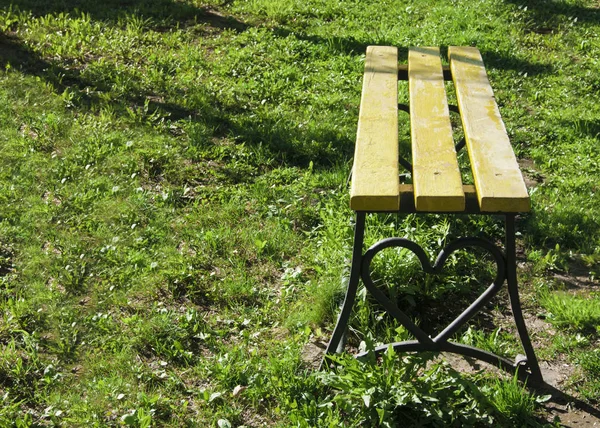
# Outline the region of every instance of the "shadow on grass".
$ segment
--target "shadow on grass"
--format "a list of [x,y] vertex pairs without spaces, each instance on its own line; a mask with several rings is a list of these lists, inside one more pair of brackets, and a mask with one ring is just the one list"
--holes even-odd
[[[213,10],[195,7],[171,0],[107,0],[103,2],[68,0],[53,0],[42,2],[35,0],[16,0],[11,2],[11,8],[16,11],[28,12],[37,17],[55,13],[67,13],[76,16],[82,13],[88,13],[92,19],[104,21],[112,25],[116,25],[132,16],[138,17],[144,21],[144,26],[157,31],[194,24],[204,23],[217,30],[233,30],[239,32],[246,30],[248,25],[231,17],[222,15]],[[68,89],[77,91],[79,107],[90,108],[93,104],[99,104],[98,91],[108,91],[113,82],[108,77],[113,73],[107,73],[94,79],[83,79],[79,70],[63,67],[61,63],[45,59],[26,45],[22,40],[13,35],[0,33],[0,68],[5,69],[8,65],[25,73],[39,77],[51,84],[57,92],[61,93]],[[162,102],[160,97],[141,89],[139,79],[132,75],[128,80],[134,82],[134,89],[117,103],[127,104],[133,108],[144,106],[146,110],[154,111],[158,110],[163,115],[175,120],[194,115],[194,112],[173,103]]]
[[[283,123],[272,118],[246,119],[247,112],[232,106],[226,106],[218,95],[210,94],[201,88],[194,89],[201,94],[202,101],[192,109],[183,107],[177,103],[164,101],[168,98],[184,98],[186,93],[168,95],[166,90],[144,88],[139,76],[128,74],[126,80],[131,83],[127,92],[110,101],[118,114],[142,110],[146,115],[159,117],[174,121],[185,119],[203,123],[214,130],[214,137],[231,137],[238,142],[267,147],[274,158],[283,163],[304,167],[311,162],[316,166],[328,166],[345,162],[352,157],[353,142],[341,136],[331,127],[321,126],[311,130],[300,130],[294,123]],[[240,33],[251,26],[233,17],[226,16],[213,9],[196,7],[171,0],[141,0],[93,2],[82,0],[52,0],[41,4],[34,0],[16,0],[12,4],[16,9],[29,12],[34,16],[43,16],[47,14],[68,13],[75,16],[85,12],[91,19],[102,21],[113,26],[123,25],[129,19],[140,19],[145,28],[158,31],[206,23],[213,31],[231,30]],[[10,63],[12,67],[41,78],[53,85],[58,94],[68,90],[74,92],[74,105],[79,108],[88,109],[103,105],[102,93],[109,92],[114,83],[115,67],[106,63],[106,72],[90,76],[90,70],[84,78],[79,69],[70,67],[58,61],[41,57],[16,36],[0,35],[0,45],[4,48],[0,54],[0,67]],[[284,27],[276,27],[273,32],[278,37],[285,38],[291,36],[316,44],[326,45],[333,55],[362,55],[369,44],[352,37],[334,37],[326,38],[293,31]],[[490,51],[483,51],[484,62],[490,67],[525,71],[531,74],[547,73],[552,71],[550,67],[525,61]],[[401,62],[407,59],[407,47],[399,47]],[[373,44],[392,44],[385,40],[376,40]],[[117,70],[121,77],[129,72],[123,70]]]
[[536,75],[548,74],[553,72],[554,68],[550,65],[531,62],[502,53],[489,50],[480,49],[483,61],[488,70],[492,68],[500,70],[509,70],[526,73],[531,76]]
[[[62,93],[66,90],[73,91],[77,94],[76,101],[79,107],[88,109],[95,105],[100,104],[99,92],[109,89],[112,81],[100,78],[94,81],[82,78],[78,70],[64,68],[61,64],[45,59],[32,50],[17,37],[0,33],[0,68],[4,69],[9,66],[29,75],[37,76],[52,85],[56,93]],[[153,110],[160,109],[164,115],[176,119],[189,116],[192,112],[172,103],[157,101],[160,97],[154,97],[150,94],[143,94],[143,90],[134,91],[119,102],[132,107],[142,107],[147,100],[148,102],[146,109]],[[132,75],[131,81],[136,81]],[[91,87],[94,91],[88,91]],[[136,91],[139,95],[134,95]]]
[[[588,415],[584,414],[579,415],[579,421],[574,421],[574,424],[590,424],[594,422],[587,415],[600,421],[600,410],[597,406],[593,406],[573,396],[568,394],[545,382],[537,385],[532,385],[531,389],[540,395],[550,395],[551,397],[549,401],[545,404],[545,408],[554,412],[562,414],[571,413],[573,408]],[[570,426],[568,425],[560,425],[563,426]],[[551,406],[548,404],[554,404]]]
[[585,137],[600,138],[600,119],[591,120],[583,119],[580,119],[570,122],[567,121],[563,122],[566,128],[572,129],[576,132]]
[[594,239],[600,232],[600,224],[591,213],[581,211],[578,207],[566,207],[562,205],[549,212],[541,210],[536,210],[528,217],[525,225],[527,238],[529,242],[538,247],[544,247],[550,249],[554,249],[558,244],[561,250],[565,251],[570,249],[587,252],[593,252],[593,248],[585,248],[594,246]]
[[600,7],[588,7],[577,5],[562,1],[552,0],[503,0],[506,2],[522,7],[526,7],[531,23],[529,30],[530,31],[542,34],[548,34],[555,30],[558,24],[558,19],[562,19],[567,18],[572,20],[577,17],[577,22],[591,23],[596,24],[600,23]]
[[[41,77],[50,76],[49,70],[54,66],[27,47],[21,40],[16,37],[7,35],[0,33],[0,67],[5,70],[9,65],[13,68],[16,68],[25,73]],[[64,71],[64,68],[57,67],[58,70]]]
[[145,24],[150,28],[158,31],[179,26],[179,27],[197,23],[205,23],[222,30],[227,29],[237,31],[242,31],[248,28],[247,24],[229,16],[225,16],[212,9],[193,6],[185,3],[173,0],[106,0],[101,2],[90,0],[49,0],[42,2],[38,0],[11,0],[11,5],[21,11],[26,11],[37,17],[55,13],[68,13],[75,16],[85,13],[90,15],[91,19],[103,21],[114,24],[119,22],[129,15],[135,15],[146,20]]
[[[126,69],[117,69],[110,63],[103,64],[104,70],[87,69],[85,77],[82,72],[83,67],[71,67],[63,61],[45,57],[28,46],[25,42],[14,34],[0,34],[0,68],[10,67],[48,82],[59,95],[67,91],[72,94],[72,105],[80,109],[97,111],[109,102],[117,115],[127,115],[131,113],[143,118],[162,118],[172,121],[184,119],[202,123],[213,129],[215,138],[230,137],[236,142],[267,147],[273,158],[287,164],[305,166],[312,162],[316,166],[330,166],[350,157],[353,150],[351,141],[342,141],[337,132],[325,126],[309,130],[301,130],[293,123],[286,123],[270,118],[246,118],[248,112],[239,107],[228,105],[217,96],[201,88],[193,88],[199,100],[193,108],[186,108],[176,102],[166,102],[167,98],[185,98],[187,93],[175,93],[173,89],[145,88],[141,78]],[[119,2],[112,0],[102,3],[78,1],[51,1],[40,5],[31,0],[19,0],[12,3],[14,11],[28,12],[35,16],[64,13],[77,17],[81,13],[89,14],[91,19],[103,21],[110,26],[119,26],[136,19],[142,20],[144,28],[157,31],[206,23],[211,33],[227,30],[241,32],[249,28],[248,24],[234,18],[225,16],[214,10],[194,7],[169,0],[156,0]],[[106,96],[114,88],[116,74],[129,83],[125,93],[111,95],[108,102]]]
[[[288,37],[292,35],[301,40],[307,41],[314,44],[325,44],[333,53],[344,54],[363,55],[369,45],[395,45],[392,41],[386,40],[378,40],[370,42],[361,41],[353,37],[333,37],[325,38],[308,34],[293,31],[282,27],[277,27],[273,32],[278,36],[284,38]],[[552,73],[554,69],[551,65],[532,62],[517,58],[509,54],[480,48],[483,60],[487,68],[493,68],[503,70],[510,70],[526,72],[529,75],[535,75]],[[398,49],[398,58],[400,63],[407,63],[408,59],[408,46],[396,46]],[[448,46],[441,46],[440,50],[442,57],[447,60]]]
[[[298,39],[309,42],[313,44],[325,44],[333,51],[339,53],[360,55],[365,53],[367,47],[371,43],[365,43],[360,41],[353,37],[338,37],[334,36],[327,38],[316,36],[299,31],[295,31],[282,27],[276,27],[274,30],[274,34],[282,38],[286,38],[292,35]],[[381,44],[379,45],[391,44],[391,43],[380,42],[371,44]]]

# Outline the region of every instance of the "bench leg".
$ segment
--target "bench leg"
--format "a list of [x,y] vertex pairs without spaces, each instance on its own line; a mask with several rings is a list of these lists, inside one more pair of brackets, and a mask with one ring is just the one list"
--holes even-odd
[[[510,214],[505,216],[505,225],[506,239],[505,243],[506,259],[506,277],[511,307],[519,336],[521,342],[525,353],[526,359],[523,363],[524,367],[529,369],[530,375],[530,380],[535,383],[543,381],[542,375],[524,320],[518,290],[518,286],[516,266],[515,222],[515,215]],[[517,360],[515,364],[520,364]]]
[[354,234],[354,239],[350,277],[345,297],[337,323],[329,343],[326,350],[326,354],[338,353],[342,351],[345,341],[345,337],[348,323],[354,303],[361,274],[362,254],[365,225],[365,212],[357,212]]
[[[524,320],[518,292],[516,265],[515,215],[511,214],[505,216],[505,256],[495,245],[480,238],[461,238],[448,245],[440,254],[435,264],[431,265],[422,249],[415,243],[403,238],[389,238],[379,241],[363,254],[363,247],[365,227],[365,212],[357,212],[350,278],[345,297],[338,320],[327,348],[322,367],[326,364],[327,355],[342,352],[349,320],[361,278],[370,294],[395,318],[411,332],[417,340],[389,344],[377,347],[374,351],[378,353],[384,352],[390,345],[400,352],[451,352],[478,359],[496,365],[509,372],[518,372],[520,378],[528,378],[533,383],[541,383],[543,379],[539,366]],[[399,308],[374,286],[370,278],[370,262],[379,251],[392,246],[404,247],[416,254],[420,260],[425,272],[434,273],[439,271],[448,255],[457,249],[467,247],[479,247],[485,249],[494,257],[498,270],[494,283],[453,322],[441,333],[433,339],[413,323]],[[513,314],[519,337],[525,353],[525,359],[519,358],[513,363],[507,359],[483,350],[448,341],[449,337],[462,326],[492,298],[503,284],[506,279]],[[357,358],[366,357],[366,352],[357,356]]]

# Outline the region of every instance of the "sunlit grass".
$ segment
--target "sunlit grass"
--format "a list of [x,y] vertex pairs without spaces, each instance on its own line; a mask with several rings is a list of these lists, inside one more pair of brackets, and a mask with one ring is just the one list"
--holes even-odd
[[[196,1],[115,2],[14,0],[0,4],[0,348],[0,425],[184,425],[335,425],[355,423],[331,400],[331,391],[299,357],[305,344],[326,342],[341,301],[351,253],[353,223],[346,186],[352,158],[366,45],[396,44],[403,60],[410,45],[476,45],[480,49],[517,155],[529,161],[526,173],[537,179],[532,213],[519,219],[519,231],[536,279],[582,262],[594,278],[600,258],[599,202],[596,196],[598,155],[598,14],[591,1],[545,2],[482,1],[475,3],[415,1]],[[448,296],[466,295],[488,285],[491,267],[476,255],[462,254],[451,260],[444,278],[426,278],[427,290],[417,285],[423,275],[404,253],[385,253],[377,266],[381,283],[396,284],[400,301],[441,306]],[[581,362],[582,380],[577,389],[589,402],[598,401],[598,371],[591,351],[598,337],[594,298],[549,293],[545,299],[527,299],[569,338],[560,352],[567,353],[576,341],[578,354],[567,358]],[[432,258],[448,240],[470,233],[500,239],[501,223],[494,218],[403,217],[369,216],[366,243],[391,235],[406,236],[420,243]],[[444,366],[429,370],[418,399],[428,386],[459,384],[473,407],[501,423],[530,421],[532,398],[517,384],[491,386],[492,405],[484,399],[487,380],[465,379]],[[407,333],[361,293],[351,324],[350,344],[408,339]],[[488,329],[475,322],[462,334],[464,341],[511,356],[519,347],[506,331]],[[359,403],[381,366],[365,369],[362,392],[340,391]],[[467,417],[442,404],[434,405],[437,420]],[[390,373],[412,375],[397,360],[389,362]],[[410,124],[402,115],[399,132],[406,147]],[[341,382],[349,389],[363,378],[356,375]]]
[[551,323],[559,327],[564,329],[585,332],[600,333],[600,300],[595,296],[579,296],[563,292],[551,292],[543,295],[540,301],[541,306],[547,311],[547,320]]

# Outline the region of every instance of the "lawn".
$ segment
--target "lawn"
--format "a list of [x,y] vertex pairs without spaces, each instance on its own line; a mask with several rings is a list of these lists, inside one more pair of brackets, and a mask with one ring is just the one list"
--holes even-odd
[[[583,408],[589,421],[600,413],[600,230],[600,4],[594,0],[361,1],[337,0],[104,0],[0,0],[0,426],[411,426],[516,426],[559,425]],[[397,355],[390,350],[380,360],[336,357],[337,369],[319,372],[320,352],[331,334],[348,275],[353,221],[346,184],[351,166],[366,45],[398,45],[402,62],[409,46],[478,46],[515,150],[530,189],[532,213],[518,217],[518,272],[526,318],[543,369],[553,376],[555,389],[539,390],[492,370],[464,370],[432,355]],[[395,292],[414,317],[434,330],[445,321],[438,310],[450,299],[465,299],[487,286],[490,264],[471,254],[460,254],[443,280],[423,278],[410,259],[388,251],[374,264],[383,279],[400,282],[423,280],[427,287],[396,287]],[[366,245],[391,235],[413,238],[432,256],[447,242],[466,233],[499,239],[503,234],[500,219],[370,215]],[[506,293],[501,293],[455,339],[511,356],[521,351],[510,322]],[[351,322],[349,351],[406,338],[407,333],[361,290]],[[400,150],[409,151],[409,122],[400,116]],[[400,83],[400,97],[406,97],[406,85]]]

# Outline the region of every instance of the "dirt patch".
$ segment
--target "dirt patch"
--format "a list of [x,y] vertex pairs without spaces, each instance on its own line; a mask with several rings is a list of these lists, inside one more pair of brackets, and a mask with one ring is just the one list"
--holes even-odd
[[540,318],[537,316],[528,314],[524,314],[524,319],[530,336],[538,336],[542,334],[547,335],[552,335],[556,334],[556,330],[554,329],[553,325]]
[[575,410],[571,410],[570,412],[568,408],[565,410],[556,409],[552,412],[560,419],[561,426],[568,427],[600,427],[600,419],[594,416],[584,412]]
[[445,361],[455,370],[460,373],[469,374],[475,374],[483,371],[490,372],[494,372],[502,376],[509,376],[504,372],[502,371],[495,366],[485,362],[475,359],[452,353],[442,352],[429,363],[437,363],[441,361]]
[[518,163],[523,174],[523,177],[527,188],[533,188],[537,186],[543,182],[545,178],[540,172],[536,169],[533,161],[529,159],[519,159]]
[[313,339],[306,344],[303,350],[302,355],[302,361],[305,366],[314,370],[318,370],[321,364],[326,348],[327,344],[317,339]]
[[[550,394],[551,399],[543,405],[547,422],[560,422],[560,426],[569,427],[600,427],[600,409],[592,406],[560,391],[560,390],[549,385],[546,385],[534,391],[540,395]],[[551,380],[549,376],[546,380],[547,381]],[[544,376],[547,376],[547,372],[544,372]]]
[[584,267],[578,266],[575,268],[569,268],[569,274],[561,273],[554,273],[553,278],[559,283],[568,288],[575,289],[584,289],[596,286],[598,286],[598,281],[594,279],[590,276],[590,270]]
[[565,362],[547,361],[540,362],[540,367],[544,381],[549,385],[555,388],[563,387],[568,379],[572,376],[575,370],[572,364],[569,364]]

